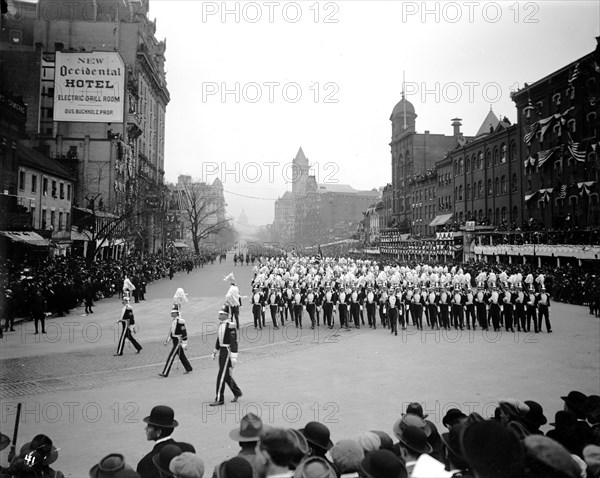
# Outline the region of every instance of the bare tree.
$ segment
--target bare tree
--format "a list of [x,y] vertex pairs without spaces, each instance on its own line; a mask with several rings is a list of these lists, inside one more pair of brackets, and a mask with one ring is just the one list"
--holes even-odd
[[200,182],[190,182],[178,185],[182,193],[183,199],[181,207],[184,212],[187,225],[190,231],[195,251],[198,255],[201,249],[200,244],[202,240],[207,238],[212,234],[216,234],[229,227],[229,220],[225,218],[225,203],[222,195],[219,190],[210,185]]

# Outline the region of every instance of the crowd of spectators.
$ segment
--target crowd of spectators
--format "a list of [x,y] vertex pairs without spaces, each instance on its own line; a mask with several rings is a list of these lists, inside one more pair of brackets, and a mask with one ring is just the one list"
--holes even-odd
[[[441,431],[426,415],[420,402],[410,403],[400,417],[390,422],[392,436],[384,431],[356,431],[353,437],[332,441],[331,431],[323,422],[311,421],[300,429],[272,427],[263,423],[261,417],[251,413],[244,416],[237,427],[229,432],[229,439],[239,443],[239,453],[234,457],[225,459],[210,470],[193,444],[176,441],[172,436],[178,424],[173,408],[163,405],[155,406],[145,419],[147,440],[154,442],[153,449],[141,459],[135,468],[122,454],[112,453],[99,460],[89,471],[90,478],[201,478],[205,476],[220,478],[266,478],[270,477],[321,478],[441,478],[453,476],[488,478],[600,478],[600,396],[573,391],[563,397],[564,407],[555,413],[551,428],[544,434],[541,428],[549,422],[540,403],[531,400],[505,399],[499,400],[493,417],[484,417],[474,411],[468,415],[458,408],[445,409]],[[63,477],[63,473],[50,467],[58,458],[58,450],[47,435],[38,435],[21,448],[20,454],[12,459],[10,467],[0,472],[2,478]],[[8,446],[9,437],[3,436],[3,446]]]

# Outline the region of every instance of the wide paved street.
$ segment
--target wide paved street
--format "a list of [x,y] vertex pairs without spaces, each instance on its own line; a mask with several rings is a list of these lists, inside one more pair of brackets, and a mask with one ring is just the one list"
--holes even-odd
[[[586,308],[555,303],[550,310],[554,333],[531,334],[422,331],[408,330],[396,337],[383,328],[340,331],[321,328],[311,330],[306,317],[302,331],[289,324],[277,330],[268,327],[261,332],[254,329],[249,306],[242,307],[241,319],[240,362],[234,373],[244,395],[239,403],[230,404],[231,392],[226,390],[226,406],[214,409],[207,406],[214,398],[217,366],[210,357],[214,344],[218,312],[229,284],[221,279],[233,270],[242,294],[250,294],[251,267],[234,267],[230,255],[227,263],[210,265],[150,284],[146,300],[133,305],[139,330],[136,336],[144,348],[139,356],[131,346],[126,346],[124,357],[115,357],[120,301],[116,298],[98,301],[93,315],[83,316],[83,308],[75,309],[66,317],[49,319],[46,335],[34,335],[32,323],[24,323],[3,338],[1,356],[1,430],[12,436],[17,401],[24,403],[18,446],[40,432],[49,435],[60,450],[56,467],[68,476],[86,477],[90,467],[109,452],[122,452],[133,466],[153,446],[145,440],[143,419],[155,404],[171,405],[180,424],[173,437],[193,444],[207,465],[207,476],[218,462],[237,453],[237,444],[227,436],[246,412],[258,412],[269,425],[300,428],[316,418],[330,426],[333,441],[355,437],[366,430],[379,429],[391,433],[393,424],[409,402],[419,401],[442,432],[441,420],[446,410],[455,406],[491,416],[499,398],[533,399],[541,403],[550,422],[554,419],[554,412],[562,408],[561,396],[576,388],[587,394],[600,394],[600,320],[592,317]],[[184,287],[190,301],[182,309],[190,333],[188,354],[195,372],[183,376],[183,367],[175,365],[168,379],[158,377],[170,348],[162,346],[170,325],[172,297],[178,287]],[[8,449],[0,453],[0,464],[4,466]]]

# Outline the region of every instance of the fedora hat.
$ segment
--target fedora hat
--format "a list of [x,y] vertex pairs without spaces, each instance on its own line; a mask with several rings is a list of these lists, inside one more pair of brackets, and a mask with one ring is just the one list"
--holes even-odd
[[150,415],[142,420],[150,425],[166,428],[174,428],[178,426],[178,422],[174,418],[174,412],[172,408],[167,406],[162,405],[154,406],[151,411]]
[[105,457],[97,464],[92,467],[89,472],[89,478],[140,478],[140,475],[129,465],[125,463],[125,459],[123,455],[114,453],[116,454],[110,454]]
[[58,449],[52,444],[52,440],[44,434],[39,434],[34,437],[32,441],[26,443],[21,447],[20,452],[21,455],[25,455],[33,452],[37,452],[42,460],[42,465],[47,466],[55,462],[58,458]]
[[522,417],[527,423],[539,426],[547,424],[547,419],[543,413],[543,408],[539,403],[529,400],[523,402],[529,406],[529,411]]
[[555,421],[548,424],[555,427],[558,429],[565,429],[573,426],[577,423],[577,419],[576,415],[568,411],[560,410],[555,413]]
[[183,452],[182,454],[177,456],[172,459],[169,465],[169,470],[176,476],[184,478],[203,478],[205,467],[203,460],[195,454],[190,452]]
[[317,456],[311,456],[302,461],[297,467],[293,476],[295,478],[337,478],[337,473],[333,466],[328,461],[321,457]]
[[292,464],[298,464],[305,457],[309,454],[310,450],[309,444],[303,434],[299,431],[295,429],[287,429],[288,436],[294,445],[294,452],[292,460]]
[[377,450],[366,455],[361,464],[362,469],[370,478],[406,478],[408,475],[404,463],[395,454],[388,450]]
[[182,454],[182,450],[176,445],[169,444],[165,446],[157,453],[152,456],[152,461],[159,471],[164,474],[172,477],[173,473],[169,469],[171,461],[176,457]]
[[396,421],[393,427],[393,431],[396,437],[399,438],[402,436],[404,430],[410,426],[414,426],[423,430],[427,436],[431,435],[431,429],[427,422],[423,419],[417,415],[410,413],[412,414],[404,414],[401,418]]
[[412,426],[410,426],[404,430],[402,434],[399,438],[401,444],[405,447],[412,451],[420,454],[427,453],[431,453],[433,449],[427,441],[427,437],[425,433],[422,429]]
[[333,443],[330,439],[330,431],[326,426],[319,422],[314,421],[307,424],[304,429],[299,430],[305,437],[307,441],[311,444],[319,447],[323,449],[328,450],[333,447]]
[[253,413],[249,413],[241,419],[239,428],[233,429],[229,434],[231,439],[238,442],[245,442],[258,441],[264,432],[271,427],[263,425],[261,418]]
[[577,412],[580,412],[584,405],[587,400],[587,396],[581,392],[577,391],[572,391],[566,396],[561,397],[570,408]]
[[408,404],[406,411],[407,414],[414,414],[418,416],[423,419],[424,419],[429,416],[428,415],[423,413],[423,409],[420,403],[416,402],[415,402]]
[[447,411],[442,420],[442,423],[445,427],[450,429],[451,427],[464,419],[467,419],[467,415],[463,413],[460,409],[456,408],[452,408]]

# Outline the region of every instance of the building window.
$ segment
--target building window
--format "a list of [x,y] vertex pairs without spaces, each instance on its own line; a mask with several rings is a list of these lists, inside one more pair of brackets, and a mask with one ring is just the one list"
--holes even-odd
[[64,194],[64,183],[61,182],[59,185],[59,189],[60,199],[64,199],[65,195]]
[[43,178],[43,191],[42,191],[44,196],[46,196],[48,193],[48,180],[47,178]]
[[507,211],[506,207],[503,207],[501,211],[501,218],[502,222],[506,222],[507,220]]
[[474,172],[476,168],[477,163],[476,156],[477,155],[473,154],[471,160],[471,172]]
[[464,159],[462,158],[460,158],[458,162],[458,174],[461,175],[462,175],[463,171]]
[[467,157],[466,159],[465,172],[468,173],[470,172],[470,159]]
[[561,94],[559,93],[557,93],[553,95],[552,100],[555,105],[558,106],[561,104]]
[[47,210],[44,209],[42,212],[42,222],[41,229],[45,230],[47,227]]
[[517,159],[517,149],[516,144],[517,143],[513,142],[511,144],[511,161],[516,161]]
[[486,155],[486,168],[490,168],[492,165],[492,154],[490,150],[487,150]]
[[507,189],[507,180],[506,176],[502,176],[501,181],[501,192],[502,194],[506,194],[508,192]]
[[575,98],[575,91],[573,87],[568,87],[566,91],[566,94],[571,100]]
[[54,230],[55,228],[55,224],[56,216],[55,211],[51,211],[50,216],[50,229]]
[[586,117],[588,128],[588,132],[590,136],[596,136],[596,129],[597,125],[596,116],[596,112],[589,112]]
[[478,170],[482,170],[483,168],[483,152],[479,152],[478,155],[478,159],[477,168]]
[[37,175],[33,174],[32,173],[31,191],[32,193],[36,193],[37,189]]
[[505,163],[507,160],[507,149],[506,144],[503,143],[501,146],[501,154],[500,163]]
[[67,198],[65,199],[70,200],[71,200],[71,186],[69,183],[67,186]]
[[25,175],[25,171],[21,170],[19,172],[19,188],[20,190],[24,190],[25,188],[25,180],[26,176]]
[[459,196],[458,199],[461,200],[463,199],[463,185],[461,185],[463,184],[459,185],[458,192]]
[[487,186],[487,194],[488,196],[492,196],[493,192],[493,186],[492,179],[488,179]]
[[493,165],[496,166],[499,164],[499,152],[497,147],[494,148],[493,157]]
[[518,181],[517,174],[515,173],[513,173],[511,183],[511,191],[513,192],[517,192],[518,188]]
[[58,230],[62,230],[63,226],[63,212],[59,212],[58,217]]
[[477,190],[477,194],[478,198],[484,197],[483,196],[483,186],[482,181],[479,181],[478,183]]
[[51,196],[56,199],[57,198],[57,194],[56,181],[52,181],[52,187]]

